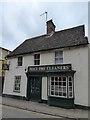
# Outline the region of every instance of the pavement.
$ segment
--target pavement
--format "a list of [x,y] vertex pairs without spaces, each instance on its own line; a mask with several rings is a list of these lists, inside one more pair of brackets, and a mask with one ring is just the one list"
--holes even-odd
[[88,110],[80,109],[66,109],[58,107],[48,106],[48,104],[35,102],[23,100],[15,99],[14,98],[2,97],[0,95],[0,104],[1,104],[14,107],[21,109],[35,112],[42,113],[49,115],[53,115],[55,116],[67,118],[76,120],[80,120],[80,118],[84,118],[84,120],[88,118],[89,112]]

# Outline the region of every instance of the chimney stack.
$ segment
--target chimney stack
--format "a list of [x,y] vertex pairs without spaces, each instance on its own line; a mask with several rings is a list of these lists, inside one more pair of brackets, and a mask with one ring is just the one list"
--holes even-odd
[[52,19],[46,22],[47,24],[47,34],[52,34],[50,33],[55,32],[55,27],[56,27],[53,22]]

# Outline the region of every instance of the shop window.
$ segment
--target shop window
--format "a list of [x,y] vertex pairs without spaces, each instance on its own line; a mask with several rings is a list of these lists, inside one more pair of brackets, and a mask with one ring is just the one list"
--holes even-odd
[[21,80],[21,76],[15,76],[14,87],[14,92],[20,92]]
[[19,57],[18,58],[18,66],[22,66],[23,57],[21,56]]
[[55,64],[62,64],[63,62],[63,51],[56,51],[55,54]]
[[40,54],[34,54],[34,65],[40,65]]
[[50,80],[50,89],[51,87],[50,91],[50,95],[53,96],[67,97],[67,77],[51,77]]
[[64,77],[66,76],[60,76],[56,77],[50,77],[49,86],[48,91],[49,89],[49,95],[52,96],[62,97],[69,98],[73,98],[73,81],[72,76],[66,77],[68,76]]

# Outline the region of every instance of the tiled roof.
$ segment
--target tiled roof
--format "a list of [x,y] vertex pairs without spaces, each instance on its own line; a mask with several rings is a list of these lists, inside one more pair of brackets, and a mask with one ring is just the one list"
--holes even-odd
[[10,57],[19,55],[31,53],[40,51],[44,51],[48,50],[53,49],[63,48],[76,46],[88,44],[88,40],[86,36],[85,38],[85,30],[84,25],[80,26],[79,26],[63,30],[55,32],[54,34],[48,35],[44,35],[40,36],[25,40],[25,41],[12,52],[7,56]]

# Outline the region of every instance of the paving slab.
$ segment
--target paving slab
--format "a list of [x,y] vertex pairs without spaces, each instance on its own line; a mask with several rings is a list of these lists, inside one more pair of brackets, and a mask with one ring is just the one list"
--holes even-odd
[[2,104],[11,106],[16,107],[22,109],[33,111],[46,114],[50,115],[54,115],[55,117],[55,115],[61,117],[72,118],[78,120],[78,118],[85,118],[83,119],[88,118],[88,115],[89,111],[88,110],[80,109],[66,109],[58,107],[49,106],[48,104],[35,102],[23,100],[16,99],[12,98],[4,97],[2,99]]

